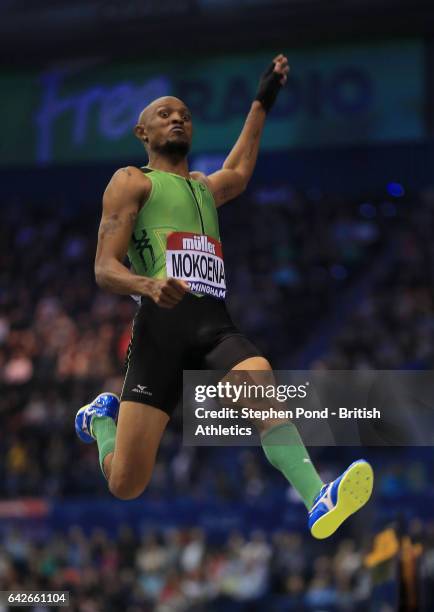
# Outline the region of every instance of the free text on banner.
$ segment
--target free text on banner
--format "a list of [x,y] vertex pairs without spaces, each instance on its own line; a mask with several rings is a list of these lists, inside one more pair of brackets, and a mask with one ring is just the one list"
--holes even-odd
[[[256,90],[258,78],[270,60],[271,52],[262,53],[206,58],[193,61],[184,60],[162,61],[143,60],[135,63],[111,65],[88,64],[38,73],[0,73],[0,83],[8,120],[4,122],[0,152],[0,164],[44,164],[128,159],[143,156],[141,145],[131,133],[140,110],[156,97],[170,94],[182,98],[192,110],[195,130],[193,152],[224,152],[233,144]],[[290,79],[271,114],[264,134],[263,149],[269,151],[303,147],[416,140],[424,137],[423,109],[424,77],[423,42],[416,39],[287,51],[291,66]]]

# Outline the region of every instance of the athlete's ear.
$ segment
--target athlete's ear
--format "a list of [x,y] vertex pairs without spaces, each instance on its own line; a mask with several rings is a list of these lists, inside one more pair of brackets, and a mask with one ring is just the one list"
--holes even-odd
[[142,124],[137,124],[134,129],[134,133],[137,138],[141,141],[145,143],[149,142],[148,141],[148,138],[146,133],[145,126]]

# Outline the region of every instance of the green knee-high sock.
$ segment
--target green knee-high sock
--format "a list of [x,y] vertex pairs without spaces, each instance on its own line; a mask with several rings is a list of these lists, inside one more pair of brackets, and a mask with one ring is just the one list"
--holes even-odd
[[273,466],[280,470],[292,486],[297,490],[306,506],[309,510],[311,508],[313,501],[323,485],[323,483],[311,461],[308,453],[306,449],[295,425],[291,423],[285,423],[274,427],[263,435],[261,441],[266,457]]
[[104,471],[103,463],[105,458],[109,453],[113,452],[115,447],[116,425],[112,418],[108,417],[98,417],[94,416],[92,420],[92,426],[91,424],[92,433],[95,437],[97,442],[99,454],[99,460],[102,471],[105,477],[107,477]]

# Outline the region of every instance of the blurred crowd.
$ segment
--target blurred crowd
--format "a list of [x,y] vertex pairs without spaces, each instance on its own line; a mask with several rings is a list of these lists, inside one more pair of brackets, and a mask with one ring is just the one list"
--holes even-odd
[[[389,239],[388,253],[384,260],[378,262],[381,272],[373,288],[352,310],[346,323],[336,339],[332,348],[321,360],[316,362],[316,366],[325,366],[331,369],[432,369],[434,361],[434,248],[432,237],[434,230],[434,191],[427,189],[416,203],[402,202],[399,218]],[[379,208],[372,204],[372,217],[379,215]]]
[[[217,541],[210,541],[201,529],[171,529],[162,533],[147,529],[140,535],[124,524],[116,534],[108,534],[100,528],[87,535],[76,525],[67,532],[33,540],[17,530],[7,531],[0,549],[0,584],[2,590],[27,589],[70,591],[71,605],[69,609],[75,612],[177,612],[232,611],[245,612],[311,612],[319,610],[330,612],[358,612],[366,609],[372,592],[372,577],[364,562],[370,543],[361,548],[351,539],[343,539],[330,548],[298,533],[283,531],[268,535],[258,530],[247,536],[237,532]],[[434,586],[434,523],[430,522],[423,533],[426,551],[423,572],[427,588]],[[37,612],[44,611],[43,606],[33,608]],[[420,525],[415,525],[420,538]]]
[[277,369],[304,344],[319,322],[327,318],[343,291],[371,266],[382,249],[385,228],[395,219],[396,211],[393,203],[378,201],[379,213],[376,219],[366,215],[363,201],[325,194],[315,188],[303,193],[294,191],[286,185],[258,189],[250,194],[248,199],[223,208],[221,216],[223,241],[229,286],[228,302],[231,313],[248,336],[253,338]]

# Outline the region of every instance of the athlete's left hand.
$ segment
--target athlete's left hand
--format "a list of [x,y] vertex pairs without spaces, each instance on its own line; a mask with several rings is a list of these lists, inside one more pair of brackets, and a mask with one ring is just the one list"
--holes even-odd
[[177,305],[190,290],[188,283],[182,280],[170,277],[166,279],[147,279],[147,290],[145,294],[149,296],[157,305],[163,308],[172,308]]
[[261,77],[256,97],[255,99],[261,103],[265,111],[267,112],[271,109],[282,86],[286,84],[289,72],[288,58],[282,54],[278,54],[273,60],[273,61]]
[[283,86],[285,85],[287,81],[290,68],[288,63],[288,59],[284,54],[280,54],[273,59],[274,67],[274,72],[279,75],[281,75],[280,81],[280,85]]

